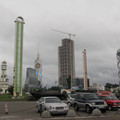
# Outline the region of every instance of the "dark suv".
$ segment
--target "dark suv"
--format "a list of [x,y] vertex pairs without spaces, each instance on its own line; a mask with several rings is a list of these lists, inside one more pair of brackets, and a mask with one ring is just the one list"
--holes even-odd
[[92,112],[93,109],[97,108],[101,110],[102,112],[106,112],[107,108],[107,105],[105,101],[104,100],[100,100],[97,96],[96,94],[92,93],[77,93],[76,96],[74,104],[74,108],[76,112],[77,111],[80,109],[83,109],[87,112],[89,113]]

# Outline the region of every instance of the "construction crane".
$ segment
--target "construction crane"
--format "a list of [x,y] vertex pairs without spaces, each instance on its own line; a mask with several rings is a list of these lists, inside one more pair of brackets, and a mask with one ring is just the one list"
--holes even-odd
[[50,30],[58,32],[69,35],[69,39],[71,39],[71,36],[75,36],[75,34],[68,33],[61,31],[52,29]]

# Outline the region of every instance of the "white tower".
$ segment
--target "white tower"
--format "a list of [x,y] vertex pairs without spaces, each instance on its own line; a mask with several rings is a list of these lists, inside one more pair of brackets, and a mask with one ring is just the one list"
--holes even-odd
[[6,81],[6,77],[7,77],[6,73],[7,67],[7,62],[5,61],[3,61],[1,67],[2,73],[1,77],[1,81]]
[[38,88],[42,87],[42,67],[40,59],[40,55],[38,51],[37,59],[35,61],[35,66],[34,66],[36,70],[36,74],[38,79],[39,84],[38,82]]
[[7,66],[7,62],[5,61],[3,61],[1,67],[2,75],[1,75],[0,88],[0,93],[2,93],[3,94],[8,92],[8,89],[7,91],[8,87],[8,80],[6,79],[7,75],[6,74]]
[[16,18],[15,23],[16,30],[15,43],[15,53],[14,57],[15,55],[14,61],[15,71],[15,75],[14,90],[14,94],[12,94],[16,97],[18,93],[18,96],[22,96],[22,64],[23,50],[23,35],[24,23],[25,25],[24,19],[20,16]]

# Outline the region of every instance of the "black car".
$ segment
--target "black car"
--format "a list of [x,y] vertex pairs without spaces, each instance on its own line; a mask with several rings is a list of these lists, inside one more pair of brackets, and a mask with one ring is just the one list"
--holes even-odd
[[78,111],[79,109],[83,109],[87,112],[89,113],[92,112],[93,109],[97,108],[101,110],[103,112],[105,112],[107,109],[107,105],[105,101],[104,100],[100,100],[96,95],[97,94],[91,93],[77,93],[76,96],[74,103],[74,107],[75,111]]

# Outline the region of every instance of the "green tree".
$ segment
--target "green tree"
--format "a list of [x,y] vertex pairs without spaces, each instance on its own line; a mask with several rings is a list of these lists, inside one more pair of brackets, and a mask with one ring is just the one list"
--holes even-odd
[[120,86],[117,84],[112,84],[113,88],[116,88]]
[[71,77],[70,75],[67,79],[68,89],[71,89]]
[[112,88],[112,84],[108,83],[106,83],[105,88],[106,89],[111,89]]
[[66,97],[68,97],[68,95],[66,91],[63,91],[62,94]]
[[52,86],[52,87],[47,90],[48,91],[52,91],[50,90],[55,91],[56,91],[60,93],[61,92],[61,88],[58,86]]
[[43,93],[44,89],[45,88],[36,88],[34,89],[30,92],[34,92]]
[[13,95],[13,85],[12,85],[8,88],[8,92],[12,95]]
[[107,90],[111,89],[112,88],[116,88],[120,86],[117,84],[106,83],[105,88]]

